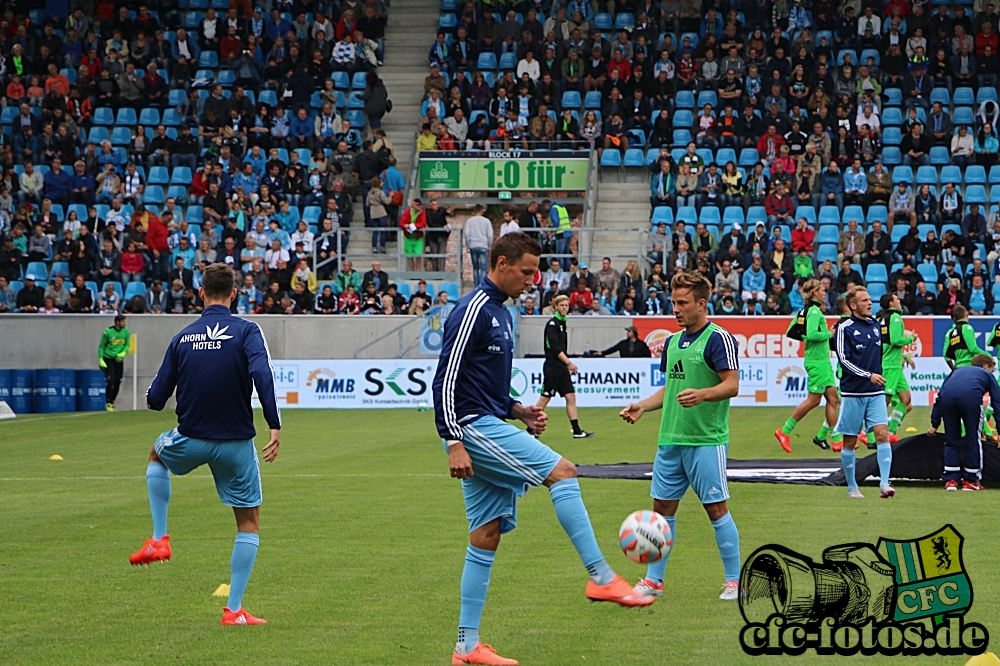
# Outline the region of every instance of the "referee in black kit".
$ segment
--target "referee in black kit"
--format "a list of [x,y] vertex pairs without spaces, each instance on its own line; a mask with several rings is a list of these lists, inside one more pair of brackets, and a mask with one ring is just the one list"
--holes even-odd
[[543,367],[543,391],[536,405],[543,410],[556,394],[563,396],[566,402],[566,411],[571,424],[574,438],[591,438],[595,433],[585,431],[579,426],[574,385],[572,379],[572,373],[578,372],[578,367],[570,359],[568,355],[567,329],[566,324],[569,307],[569,296],[559,295],[552,299],[552,305],[556,313],[546,324],[544,335],[545,359]]

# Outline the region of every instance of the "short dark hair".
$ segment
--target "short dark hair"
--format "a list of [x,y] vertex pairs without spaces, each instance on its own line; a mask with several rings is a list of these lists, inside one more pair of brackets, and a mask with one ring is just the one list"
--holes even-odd
[[509,263],[515,263],[525,255],[541,256],[542,250],[538,242],[532,237],[522,232],[512,232],[501,237],[493,244],[490,256],[490,268],[495,268],[500,257],[505,256]]
[[968,310],[962,304],[956,304],[952,309],[951,318],[956,322],[967,319],[968,315]]
[[894,294],[887,293],[882,295],[880,299],[880,305],[883,310],[886,310],[890,308],[891,302]]
[[222,263],[213,263],[206,268],[202,274],[202,285],[207,299],[227,299],[231,297],[232,292],[236,285],[236,278],[235,271],[228,264]]

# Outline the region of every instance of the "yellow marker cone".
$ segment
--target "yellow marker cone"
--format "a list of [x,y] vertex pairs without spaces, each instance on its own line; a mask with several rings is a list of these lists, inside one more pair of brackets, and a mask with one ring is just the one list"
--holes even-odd
[[917,432],[917,428],[913,427],[914,426],[908,426],[905,431],[908,432]]
[[228,597],[230,593],[230,584],[220,584],[212,594],[212,596],[217,597]]
[[58,454],[54,454],[49,457],[49,460],[58,461],[63,460],[62,456]]
[[1000,658],[995,654],[991,652],[986,652],[986,653],[974,656],[970,660],[966,662],[965,666],[1000,666]]

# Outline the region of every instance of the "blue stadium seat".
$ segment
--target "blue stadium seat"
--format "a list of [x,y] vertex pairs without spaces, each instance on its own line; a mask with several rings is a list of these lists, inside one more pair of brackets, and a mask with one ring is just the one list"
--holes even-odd
[[185,211],[185,219],[188,220],[189,224],[199,224],[204,218],[203,205],[189,205]]
[[750,206],[747,211],[746,222],[749,227],[755,227],[758,222],[766,222],[767,216],[766,209],[762,206]]
[[606,12],[595,13],[593,19],[595,28],[600,31],[604,31],[604,32],[612,30],[614,26],[612,19],[611,14]]
[[[951,105],[951,97],[947,87],[938,87],[932,89],[929,99],[930,103],[940,102],[947,110]],[[884,116],[882,121],[885,122]]]
[[935,167],[931,166],[920,166],[917,168],[916,181],[918,185],[926,184],[933,185],[937,185],[937,171]]
[[444,281],[438,287],[438,291],[445,291],[450,302],[458,302],[460,299],[460,293],[459,286],[456,282]]
[[674,129],[672,136],[672,145],[676,147],[683,147],[692,141],[692,136],[690,131],[685,129]]
[[981,165],[977,164],[973,164],[966,167],[964,175],[964,182],[967,184],[984,184],[987,182],[985,168]]
[[819,246],[817,254],[817,262],[821,263],[828,260],[835,264],[838,252],[836,244],[823,244]]
[[198,60],[197,67],[200,69],[215,69],[219,67],[218,52],[205,50],[200,53]]
[[629,12],[619,12],[615,18],[615,30],[624,30],[631,31],[635,24],[635,18],[633,14]]
[[306,206],[301,217],[309,224],[317,224],[322,213],[322,209],[318,206]]
[[68,262],[62,261],[52,263],[50,274],[49,278],[53,279],[59,275],[65,279],[70,277],[70,271]]
[[916,266],[918,272],[926,283],[932,284],[937,282],[937,270],[935,266],[931,264],[920,263]]
[[835,224],[839,225],[841,222],[841,215],[839,209],[835,206],[825,205],[821,207],[818,219],[819,225],[830,224]]
[[883,144],[887,146],[899,146],[902,140],[901,130],[897,127],[885,127],[883,131]]
[[912,167],[906,166],[895,166],[892,170],[892,180],[893,184],[897,184],[901,182],[913,183],[914,180]]
[[837,243],[839,239],[840,231],[838,227],[829,225],[820,225],[816,240],[819,243]]
[[952,101],[955,106],[967,106],[971,107],[975,102],[975,93],[971,87],[959,87],[954,89],[952,97]]
[[899,165],[902,160],[899,148],[895,146],[885,146],[882,152],[883,163],[887,166]]
[[673,123],[674,128],[690,128],[694,122],[692,113],[690,110],[682,109],[678,109],[675,113]]
[[895,107],[891,107],[884,110],[881,118],[883,126],[900,126],[902,123],[903,117],[900,109]]
[[862,224],[865,218],[864,212],[862,207],[857,205],[850,205],[845,206],[841,217],[845,224],[851,220],[855,220]]
[[[675,103],[675,108],[680,109],[693,109],[695,105],[695,98],[693,92],[685,90],[681,90],[676,92]],[[675,127],[677,123],[675,114]]]
[[517,59],[516,54],[512,52],[501,54],[499,62],[499,70],[515,70],[517,63]]
[[864,274],[864,278],[866,282],[888,282],[888,273],[885,265],[877,262],[871,262],[868,266]]
[[170,107],[176,107],[182,105],[187,96],[183,89],[174,89],[169,91],[168,96],[168,103]]
[[707,225],[715,226],[717,227],[721,221],[721,216],[719,208],[715,206],[703,206],[700,212],[699,221]]
[[702,90],[697,97],[697,108],[702,109],[705,104],[711,104],[714,110],[718,105],[718,99],[715,91],[709,90]]
[[367,73],[362,71],[354,72],[351,82],[351,88],[355,90],[364,90],[366,86],[367,77]]
[[670,207],[662,206],[654,209],[652,217],[652,223],[654,227],[661,222],[665,222],[668,226],[672,226],[674,223],[674,218],[673,211]]
[[130,145],[131,139],[131,130],[127,127],[115,127],[112,133],[111,138],[112,145],[117,146],[126,146]]
[[562,108],[579,109],[582,104],[582,100],[579,92],[570,90],[563,92],[561,103]]
[[942,184],[946,184],[950,182],[959,185],[962,183],[962,173],[960,167],[953,165],[949,165],[942,168],[939,182]]
[[996,184],[1000,184],[1000,164],[991,166],[988,176],[988,181],[991,185]]
[[936,225],[930,224],[918,224],[918,235],[921,240],[926,239],[927,233],[933,231],[936,236],[937,232]]
[[737,161],[737,156],[735,150],[728,148],[720,148],[716,153],[715,158],[720,167],[720,171],[725,164],[731,161],[735,164]]
[[759,155],[756,149],[752,148],[744,148],[740,151],[739,158],[739,165],[745,167],[751,167],[755,165],[759,162]]
[[[355,91],[350,92],[348,99],[347,108],[350,109],[358,109],[363,110],[365,107],[365,103],[361,96],[364,91]],[[320,105],[321,108],[322,103]]]
[[[101,126],[110,126],[115,124],[114,119],[114,113],[113,109],[105,107],[94,109],[93,118],[93,124]],[[14,107],[16,112],[16,107]]]
[[901,106],[902,102],[902,91],[898,88],[887,88],[883,90],[883,94],[885,106]]
[[[887,294],[887,288],[885,282],[870,282],[866,280],[867,284],[867,290],[873,302],[877,303],[886,292]],[[884,269],[884,267],[880,263],[879,265]],[[876,264],[872,264],[871,266]]]
[[623,162],[623,166],[627,168],[641,167],[645,167],[645,158],[644,151],[640,148],[629,148],[625,153]]
[[457,16],[453,13],[442,13],[440,15],[437,27],[438,30],[454,30],[457,26]]
[[711,164],[714,160],[714,156],[712,150],[707,148],[696,148],[696,154],[701,157],[706,165]]
[[342,90],[346,90],[350,88],[350,76],[347,72],[341,71],[335,71],[331,73],[331,78],[334,82],[336,89]]
[[722,221],[725,226],[730,227],[734,224],[738,223],[742,225],[745,224],[745,219],[742,207],[733,205],[735,206],[727,206],[724,212]]
[[982,104],[988,101],[996,103],[998,100],[997,92],[995,88],[988,86],[982,86],[977,90],[976,99],[976,105]]
[[[261,90],[259,97],[259,102],[267,105],[273,108],[277,106],[278,101],[276,91],[272,90]],[[344,72],[335,72],[332,74],[347,74]]]
[[136,281],[130,281],[125,288],[124,299],[126,302],[131,300],[136,296],[140,296],[144,297],[145,295],[146,288],[144,283]]
[[879,50],[875,49],[864,49],[861,54],[860,59],[857,64],[859,65],[866,64],[869,57],[873,57],[876,65],[880,65],[880,54]]
[[177,185],[190,185],[192,178],[192,174],[190,168],[186,166],[180,166],[174,168],[171,173],[170,184]]
[[186,202],[188,186],[186,185],[170,185],[167,190],[166,198],[173,198],[182,204]]
[[817,225],[817,216],[815,210],[810,206],[797,206],[795,213],[795,219],[801,218],[805,218],[810,225]]
[[943,166],[949,164],[950,160],[950,156],[949,149],[944,146],[932,146],[929,154],[931,165],[935,166]]
[[44,262],[37,261],[33,262],[29,262],[24,272],[25,277],[34,277],[37,282],[44,282],[48,280],[48,268]]
[[585,94],[584,103],[585,109],[594,110],[599,110],[602,105],[601,95],[600,91],[590,91]]
[[603,151],[600,161],[600,166],[604,168],[621,168],[622,164],[622,160],[621,153],[617,150],[610,149]]
[[882,205],[873,205],[869,207],[866,219],[867,223],[870,224],[876,220],[885,223],[887,220],[888,211],[886,206]]
[[88,134],[88,141],[99,145],[102,141],[110,139],[107,127],[99,126],[92,126]]
[[178,126],[182,123],[182,119],[178,111],[172,107],[164,110],[161,123],[169,128]]
[[215,82],[227,88],[231,87],[235,82],[236,78],[236,74],[234,71],[227,69],[220,69],[217,74]]
[[490,70],[490,71],[498,69],[498,64],[496,56],[492,51],[486,51],[479,54],[477,61],[477,69],[481,71],[486,70]]
[[956,224],[944,224],[941,228],[941,234],[943,237],[943,234],[950,230],[955,232],[956,235],[961,235],[962,231],[960,225]]
[[909,230],[909,227],[902,224],[895,224],[890,235],[891,240],[894,245],[899,243],[905,235],[906,236]]
[[683,221],[688,225],[692,225],[697,222],[698,216],[696,208],[692,206],[679,206],[676,215],[676,221],[679,222]]
[[972,126],[974,122],[974,113],[972,108],[966,106],[954,108],[952,115],[953,123],[956,127],[962,125]]
[[169,183],[170,177],[167,168],[162,166],[155,166],[150,168],[147,177],[147,183],[151,185],[164,185]]
[[134,109],[128,107],[124,107],[119,109],[116,116],[115,125],[118,126],[133,126],[137,124],[137,117]]
[[366,121],[366,117],[363,111],[355,109],[346,111],[345,118],[350,121],[352,128],[360,129],[365,127]]
[[156,205],[163,204],[165,199],[162,186],[158,185],[149,185],[144,189],[143,200],[146,204],[152,204]]
[[0,124],[6,125],[10,125],[19,113],[19,107],[16,105],[8,105],[3,108],[2,112],[0,112]]
[[977,204],[984,205],[987,203],[987,199],[985,189],[982,185],[970,185],[965,188],[964,198],[966,204]]

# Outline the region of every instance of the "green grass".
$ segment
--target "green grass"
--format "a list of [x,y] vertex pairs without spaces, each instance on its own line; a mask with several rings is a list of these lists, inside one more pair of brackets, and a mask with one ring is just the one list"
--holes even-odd
[[[230,511],[218,503],[208,469],[174,479],[169,521],[175,560],[146,568],[130,568],[126,558],[150,532],[144,477],[147,453],[156,434],[172,426],[172,414],[134,413],[25,417],[0,424],[0,661],[5,664],[288,664],[447,664],[454,639],[466,530],[459,484],[450,478],[429,411],[286,411],[281,454],[276,464],[263,465],[265,502],[262,510],[261,549],[244,603],[270,625],[251,629],[218,626],[223,600],[210,595],[228,576],[234,522]],[[826,663],[837,657],[749,658],[737,643],[741,619],[736,604],[716,601],[723,575],[710,525],[693,494],[682,503],[664,598],[649,609],[623,609],[584,600],[585,573],[555,518],[546,491],[534,490],[520,503],[518,530],[503,538],[483,622],[483,638],[526,665],[653,663],[681,664]],[[743,557],[765,543],[780,543],[818,559],[822,548],[843,542],[918,537],[950,521],[966,536],[965,561],[976,589],[970,618],[1000,631],[1000,591],[993,583],[998,563],[995,528],[1000,492],[946,494],[936,485],[903,486],[897,499],[848,502],[843,488],[732,483],[732,510],[740,530]],[[599,434],[591,440],[571,440],[564,414],[554,410],[547,442],[574,462],[651,461],[658,419],[648,418],[630,429],[610,410],[584,410],[581,423]],[[626,560],[616,548],[617,527],[628,512],[649,506],[648,482],[585,479],[581,485],[600,543],[614,568],[631,580],[644,570]],[[733,409],[731,458],[783,456],[770,432],[787,417],[788,408]],[[820,418],[818,409],[796,430],[796,456],[813,457],[821,453],[809,443]],[[926,428],[927,409],[912,414],[906,423]],[[962,664],[961,657],[921,658],[921,663]],[[855,657],[853,663],[900,663],[898,659]]]

